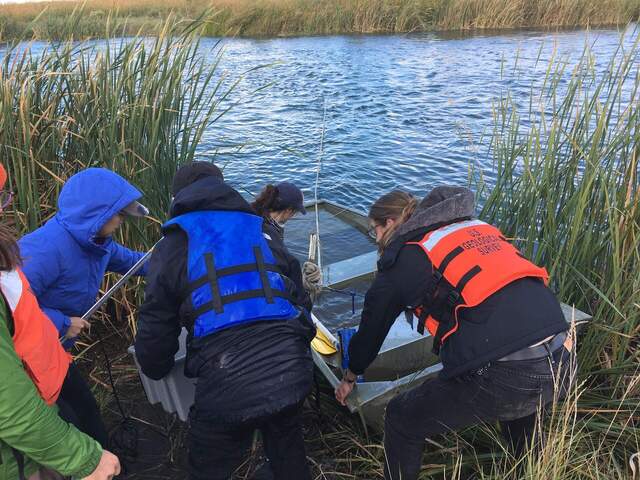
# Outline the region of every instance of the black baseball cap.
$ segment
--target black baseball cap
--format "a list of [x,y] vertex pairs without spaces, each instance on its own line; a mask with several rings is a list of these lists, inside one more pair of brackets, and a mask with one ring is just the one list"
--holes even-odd
[[210,176],[216,177],[223,181],[224,179],[222,172],[214,163],[198,161],[184,165],[178,169],[173,178],[172,185],[172,195],[175,196],[180,190],[197,181]]
[[282,182],[276,185],[278,192],[278,206],[282,209],[290,208],[298,211],[304,215],[306,215],[306,210],[304,206],[304,196],[302,191],[295,185],[289,182]]

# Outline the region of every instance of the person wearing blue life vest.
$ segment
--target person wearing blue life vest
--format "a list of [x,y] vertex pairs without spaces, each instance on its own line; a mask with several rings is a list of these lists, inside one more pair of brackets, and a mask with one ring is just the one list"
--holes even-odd
[[[23,270],[42,309],[57,328],[66,348],[72,347],[77,337],[89,324],[80,317],[95,303],[105,273],[109,271],[124,274],[142,257],[143,253],[130,250],[114,241],[111,236],[128,216],[142,217],[149,213],[138,201],[143,194],[115,172],[102,168],[88,168],[69,178],[62,188],[59,196],[57,213],[41,227],[21,238],[18,243],[23,261]],[[86,382],[72,363],[58,402],[61,416],[98,441],[105,447],[108,443],[107,434],[94,398]],[[138,273],[144,275],[146,268]]]
[[181,327],[188,329],[185,375],[197,379],[194,405],[190,412],[188,442],[189,476],[191,480],[227,480],[241,463],[252,442],[254,430],[261,431],[270,468],[277,480],[307,480],[311,478],[307,463],[300,419],[301,405],[312,387],[313,369],[310,345],[316,330],[301,302],[304,297],[301,281],[290,278],[292,259],[279,238],[266,232],[264,221],[238,192],[225,183],[221,171],[211,163],[195,162],[178,169],[172,185],[174,198],[170,210],[170,219],[163,227],[164,238],[155,248],[150,261],[144,302],[139,311],[135,350],[143,373],[153,379],[161,379],[172,370]]

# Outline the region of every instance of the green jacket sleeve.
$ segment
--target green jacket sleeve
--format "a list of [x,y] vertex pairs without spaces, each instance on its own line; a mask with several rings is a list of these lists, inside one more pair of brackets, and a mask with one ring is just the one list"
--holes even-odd
[[16,353],[7,323],[7,313],[4,300],[0,294],[0,379],[0,441],[21,453],[38,464],[52,469],[63,475],[71,475],[78,478],[84,477],[93,472],[99,463],[102,451],[98,443],[69,424],[65,422],[58,416],[56,408],[48,406],[40,397],[34,385],[26,373]]

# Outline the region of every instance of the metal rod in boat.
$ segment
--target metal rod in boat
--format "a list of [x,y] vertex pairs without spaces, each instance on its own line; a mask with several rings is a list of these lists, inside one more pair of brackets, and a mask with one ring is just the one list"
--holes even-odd
[[117,291],[126,283],[128,279],[138,272],[150,258],[153,251],[159,242],[157,242],[154,246],[139,259],[116,283],[82,316],[82,319],[87,320],[100,309],[103,304]]

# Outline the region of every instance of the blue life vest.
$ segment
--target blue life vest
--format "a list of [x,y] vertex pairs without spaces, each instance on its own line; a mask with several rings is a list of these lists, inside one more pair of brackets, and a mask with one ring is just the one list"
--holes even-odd
[[293,319],[300,313],[285,290],[283,276],[275,263],[275,259],[262,232],[263,218],[252,214],[232,211],[199,211],[181,215],[170,220],[162,228],[177,225],[188,235],[188,257],[187,268],[190,294],[194,312],[193,337],[202,337],[233,326],[260,321]]

